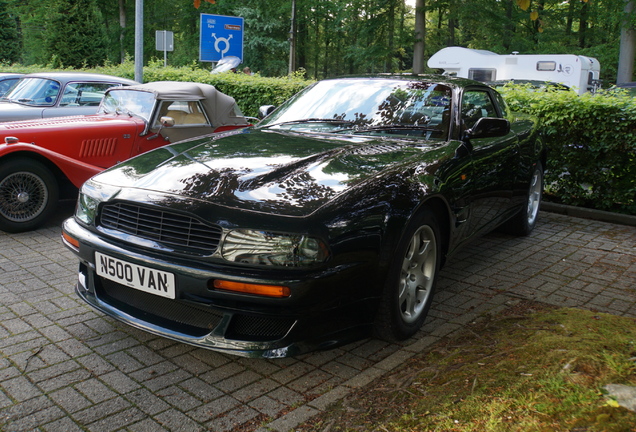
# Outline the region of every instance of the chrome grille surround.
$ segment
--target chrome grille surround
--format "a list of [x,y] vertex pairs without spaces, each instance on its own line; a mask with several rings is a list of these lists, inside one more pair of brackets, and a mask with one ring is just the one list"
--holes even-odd
[[98,221],[98,226],[124,233],[138,238],[147,239],[174,251],[205,256],[214,254],[219,245],[223,229],[217,225],[205,223],[194,217],[172,211],[126,202],[115,202],[104,205],[101,209]]

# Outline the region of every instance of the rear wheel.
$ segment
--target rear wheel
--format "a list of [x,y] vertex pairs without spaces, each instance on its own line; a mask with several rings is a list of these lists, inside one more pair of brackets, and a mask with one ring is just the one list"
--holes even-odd
[[440,267],[441,255],[439,225],[433,213],[427,210],[419,216],[409,227],[400,241],[389,270],[384,289],[383,297],[376,319],[376,335],[383,339],[390,340],[402,340],[413,336],[421,327],[424,322],[431,304]]
[[541,162],[536,163],[529,186],[525,205],[520,212],[503,225],[503,230],[508,233],[515,235],[526,236],[530,234],[536,225],[542,197],[544,183],[543,178],[543,168]]
[[0,164],[0,230],[8,232],[19,232],[31,230],[42,224],[47,218],[58,202],[59,190],[57,182],[53,174],[40,162],[23,158],[19,158]]

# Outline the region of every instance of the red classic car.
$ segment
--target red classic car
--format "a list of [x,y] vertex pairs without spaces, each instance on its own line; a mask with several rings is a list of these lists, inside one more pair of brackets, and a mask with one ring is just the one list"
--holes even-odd
[[189,138],[245,127],[248,123],[233,98],[206,84],[179,82],[154,82],[134,86],[111,88],[106,92],[97,114],[2,123],[0,127],[0,193],[0,231],[19,232],[33,229],[44,222],[60,198],[72,198],[81,184],[96,173],[134,156],[160,146]]

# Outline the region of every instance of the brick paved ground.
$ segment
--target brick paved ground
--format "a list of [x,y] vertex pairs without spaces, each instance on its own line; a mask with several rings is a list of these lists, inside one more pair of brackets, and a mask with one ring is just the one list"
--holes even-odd
[[287,431],[354,389],[379,377],[413,355],[426,350],[429,345],[485,313],[494,313],[521,299],[532,299],[559,305],[587,308],[636,318],[636,228],[542,212],[539,225],[531,237],[521,239],[494,233],[478,240],[450,261],[441,276],[439,291],[427,322],[418,336],[398,346],[375,340],[365,340],[339,349],[280,360],[258,360],[233,357],[180,344],[130,328],[88,308],[73,292],[77,266],[74,256],[63,247],[59,238],[61,220],[73,211],[70,203],[50,225],[35,232],[9,235],[0,231],[0,431],[191,431],[264,430]]

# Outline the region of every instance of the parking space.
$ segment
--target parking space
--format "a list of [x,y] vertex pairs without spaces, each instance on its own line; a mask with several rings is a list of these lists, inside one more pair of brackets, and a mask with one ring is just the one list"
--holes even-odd
[[401,344],[390,344],[370,338],[338,349],[279,360],[247,359],[221,354],[164,339],[127,326],[92,310],[73,293],[78,262],[59,240],[61,221],[72,213],[74,203],[65,203],[49,225],[30,233],[0,235],[0,431],[241,431],[264,430],[288,431],[355,389],[372,381],[483,314],[493,314],[524,299],[636,317],[636,228],[544,212],[533,235],[524,239],[496,233],[478,239],[451,260],[441,274],[438,293],[425,326],[416,337]]

